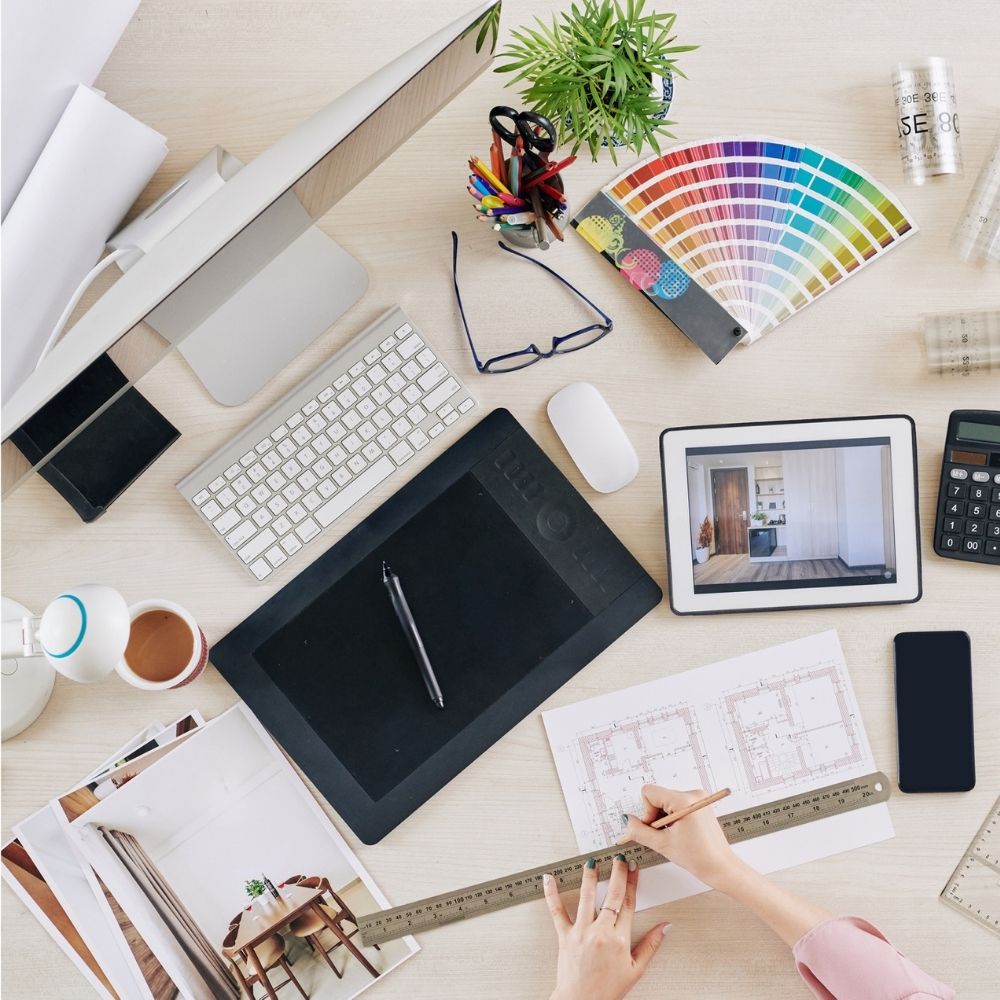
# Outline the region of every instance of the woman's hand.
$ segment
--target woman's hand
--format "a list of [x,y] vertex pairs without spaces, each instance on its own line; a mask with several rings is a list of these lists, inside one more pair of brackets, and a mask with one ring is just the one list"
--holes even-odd
[[657,819],[703,798],[709,793],[699,790],[681,791],[667,789],[653,785],[645,785],[642,790],[644,808],[641,816],[622,817],[628,823],[619,844],[634,841],[652,849],[683,868],[711,887],[725,891],[732,878],[746,866],[732,851],[711,808],[703,808],[686,816],[675,824],[661,829],[654,829],[648,825]]
[[545,896],[558,937],[559,947],[556,987],[551,1000],[621,1000],[637,982],[656,953],[670,924],[665,922],[655,925],[632,949],[631,931],[636,902],[637,868],[626,864],[620,854],[613,863],[606,899],[600,911],[595,914],[597,872],[591,860],[584,868],[576,920],[570,920],[554,879],[547,874],[544,879]]

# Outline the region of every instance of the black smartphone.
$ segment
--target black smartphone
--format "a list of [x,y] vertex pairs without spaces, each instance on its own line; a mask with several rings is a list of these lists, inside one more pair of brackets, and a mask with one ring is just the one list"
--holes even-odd
[[969,635],[963,631],[900,632],[894,639],[899,787],[904,793],[969,791],[975,784],[971,647]]

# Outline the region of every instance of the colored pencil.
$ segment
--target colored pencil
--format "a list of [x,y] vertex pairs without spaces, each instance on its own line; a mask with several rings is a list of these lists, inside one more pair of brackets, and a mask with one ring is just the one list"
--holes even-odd
[[692,813],[721,800],[731,794],[731,789],[727,787],[705,797],[687,806],[661,817],[649,825],[656,829],[661,829],[669,826]]

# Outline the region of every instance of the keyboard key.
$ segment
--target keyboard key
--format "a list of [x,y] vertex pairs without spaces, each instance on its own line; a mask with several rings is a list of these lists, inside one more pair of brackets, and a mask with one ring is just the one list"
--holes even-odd
[[386,384],[390,391],[397,394],[406,384],[406,380],[400,373],[396,372],[390,376]]
[[313,511],[322,504],[322,500],[317,491],[311,491],[302,498],[303,505],[311,512]]
[[302,542],[306,542],[318,535],[321,529],[317,523],[312,518],[308,518],[294,530]]
[[415,450],[419,451],[420,450],[429,443],[429,438],[423,431],[418,428],[408,435],[407,439]]
[[415,360],[419,363],[422,368],[427,368],[430,364],[436,360],[436,356],[430,348],[425,348],[417,354]]
[[301,503],[296,503],[287,511],[287,517],[295,524],[297,524],[305,518],[307,514],[305,507]]
[[391,349],[397,343],[395,336],[391,335],[379,343],[380,350],[387,351]]
[[399,436],[402,437],[409,433],[412,429],[412,426],[405,417],[401,417],[395,421],[392,426],[393,431]]
[[335,466],[341,465],[347,460],[348,456],[347,452],[340,446],[336,446],[329,452],[327,456],[330,462]]
[[327,476],[331,472],[333,467],[326,458],[322,458],[313,465],[313,471],[317,477],[322,478]]
[[293,414],[284,422],[289,431],[296,429],[303,422],[305,418],[301,411]]
[[389,452],[390,455],[397,465],[402,465],[414,455],[413,451],[406,442],[402,442]]
[[287,436],[289,432],[288,428],[283,424],[273,431],[270,436],[275,443],[279,442]]
[[343,425],[349,430],[354,430],[363,420],[356,410],[352,410],[343,416]]
[[352,384],[352,389],[357,395],[359,399],[367,396],[373,387],[371,382],[365,377],[363,376]]
[[279,536],[285,534],[292,529],[292,525],[288,518],[284,516],[279,516],[273,523],[271,527]]
[[959,480],[964,480],[968,478],[968,471],[961,468],[952,468],[949,474],[952,479]]
[[443,421],[446,426],[448,426],[455,422],[459,417],[458,411],[452,411],[445,416]]
[[255,450],[259,455],[263,455],[269,451],[273,447],[273,443],[269,435],[255,445]]
[[297,445],[301,446],[311,439],[312,435],[308,428],[305,426],[301,426],[292,433],[292,439]]
[[411,333],[413,328],[407,321],[397,330],[395,332],[396,338],[402,339]]
[[335,495],[314,514],[319,524],[326,527],[339,517],[355,503],[366,495],[394,471],[394,464],[384,456],[378,461],[372,464],[361,475]]
[[453,395],[459,391],[460,387],[457,381],[453,378],[449,378],[439,385],[422,400],[422,405],[430,411],[435,411]]
[[289,479],[296,477],[302,470],[301,466],[295,458],[291,458],[281,468],[282,473]]
[[192,501],[196,506],[200,507],[208,501],[211,495],[207,489],[203,489],[192,497]]
[[418,384],[424,392],[428,392],[440,382],[448,376],[447,370],[442,363],[438,363],[418,378]]
[[341,440],[348,432],[340,422],[336,422],[326,431],[330,439],[335,444]]
[[364,356],[364,361],[367,366],[371,366],[381,357],[381,351],[378,349],[374,349]]
[[272,490],[276,491],[281,489],[287,482],[287,478],[280,472],[277,471],[267,478],[266,483]]
[[219,504],[212,500],[210,500],[202,506],[201,511],[204,516],[210,520],[214,520],[222,510]]
[[282,496],[290,503],[295,503],[303,493],[296,483],[289,483],[282,491]]
[[272,471],[280,466],[282,460],[277,451],[270,451],[263,456],[262,463],[267,471]]
[[402,415],[407,408],[406,403],[403,399],[397,397],[391,400],[388,405],[388,408],[393,417],[397,417]]
[[293,533],[282,539],[281,544],[282,547],[288,555],[292,555],[301,549],[303,545]]
[[258,483],[265,478],[267,471],[263,465],[258,462],[251,466],[247,471],[247,476],[254,484]]
[[366,418],[370,416],[377,408],[376,404],[371,399],[365,398],[358,403],[357,411],[361,416]]
[[237,553],[244,561],[248,563],[255,559],[266,551],[278,539],[270,528],[266,528],[258,534]]
[[375,441],[370,442],[363,448],[361,453],[369,462],[377,460],[381,455],[383,450]]
[[392,417],[387,410],[383,409],[376,412],[372,417],[373,421],[379,429],[384,429],[389,426],[392,420]]
[[377,436],[378,443],[385,449],[389,449],[392,445],[396,443],[397,439],[391,430],[386,430]]
[[443,432],[444,428],[443,423],[438,422],[433,425],[428,432],[431,439],[436,438],[439,434]]
[[224,507],[230,507],[237,499],[237,494],[232,490],[227,487],[220,491],[216,498],[217,502],[221,504]]
[[290,439],[286,439],[279,444],[277,450],[282,459],[286,459],[295,453],[296,448],[294,442]]
[[235,509],[230,509],[215,521],[213,526],[219,533],[224,535],[233,529],[241,520],[240,514]]
[[382,406],[393,396],[385,386],[379,385],[372,394],[372,399],[378,406]]
[[241,474],[242,468],[238,463],[234,463],[225,470],[225,478],[231,481]]
[[475,406],[475,402],[470,396],[458,404],[458,411],[461,413],[465,413]]
[[265,553],[265,557],[270,563],[272,567],[276,568],[286,561],[287,557],[280,547],[275,545]]
[[259,559],[250,565],[250,569],[258,581],[262,581],[272,572],[271,568],[264,559]]
[[442,421],[449,413],[453,412],[453,406],[449,403],[441,407],[437,411],[437,415]]
[[368,461],[359,453],[351,457],[346,466],[355,474],[361,473],[368,466]]
[[947,517],[943,519],[942,526],[942,530],[946,533],[954,533],[961,534],[963,525],[964,522],[960,519],[950,518]]
[[422,422],[427,416],[427,412],[418,404],[412,407],[406,414],[407,419],[413,424],[416,425]]
[[317,398],[321,404],[324,404],[331,400],[335,394],[334,390],[332,386],[328,386],[319,393]]
[[334,473],[333,479],[339,486],[344,487],[350,482],[353,477],[349,469],[343,466]]
[[324,417],[331,422],[344,411],[336,403],[332,401],[325,406],[324,406],[321,412]]
[[297,480],[298,485],[305,491],[312,489],[318,481],[318,479],[311,470],[306,470]]
[[360,450],[363,445],[362,441],[358,435],[353,433],[344,439],[343,446],[348,452],[352,454]]
[[378,386],[382,382],[388,377],[388,373],[382,366],[377,364],[372,367],[368,373],[368,377],[374,385]]
[[252,516],[253,521],[259,527],[263,527],[270,523],[272,519],[272,515],[266,507],[262,507],[254,512]]
[[345,389],[337,398],[339,405],[345,410],[350,408],[357,402],[357,398],[353,392],[349,389]]
[[238,548],[250,539],[257,531],[256,526],[249,520],[243,520],[236,528],[225,536],[228,544],[234,548]]
[[297,459],[303,467],[307,467],[313,464],[319,456],[313,451],[311,446],[306,446],[297,454]]
[[404,361],[410,358],[418,352],[424,345],[420,337],[414,333],[402,342],[397,349],[399,354]]
[[257,504],[251,496],[245,496],[240,499],[236,505],[236,509],[245,516],[249,516],[256,508]]
[[253,449],[243,455],[240,459],[240,464],[245,468],[253,464],[257,461],[257,454]]
[[386,370],[391,373],[396,371],[403,363],[401,358],[395,352],[391,352],[382,359],[382,363]]
[[358,427],[358,433],[364,441],[369,441],[377,435],[378,431],[374,424],[370,421],[366,421]]
[[306,426],[315,434],[317,434],[327,426],[327,421],[321,414],[314,414],[307,422]]
[[983,540],[979,538],[965,538],[963,542],[963,551],[970,553],[977,554],[983,551]]
[[332,442],[323,433],[314,439],[311,445],[316,451],[316,453],[322,455],[329,451],[332,446]]
[[309,417],[316,413],[320,406],[320,402],[316,399],[311,400],[303,406],[302,411],[305,417]]
[[287,508],[288,504],[282,496],[275,496],[267,502],[267,507],[273,514],[277,515],[282,513]]
[[220,476],[213,480],[208,487],[213,493],[217,493],[226,486],[226,480]]
[[329,499],[337,490],[336,485],[329,479],[325,479],[319,483],[317,489],[323,499]]
[[346,373],[344,373],[336,379],[336,380],[333,384],[334,389],[338,392],[346,387],[350,381],[350,376]]
[[414,359],[404,364],[401,370],[401,374],[410,380],[414,379],[420,374],[421,368]]
[[407,404],[415,403],[419,398],[420,400],[422,394],[417,385],[409,385],[404,388],[402,395]]
[[977,470],[972,473],[972,481],[978,483],[990,483],[990,473],[982,470]]
[[352,379],[356,378],[364,371],[366,366],[363,361],[358,361],[350,368],[348,373]]
[[961,540],[958,536],[952,535],[940,535],[938,541],[938,548],[947,551],[959,551],[961,546]]

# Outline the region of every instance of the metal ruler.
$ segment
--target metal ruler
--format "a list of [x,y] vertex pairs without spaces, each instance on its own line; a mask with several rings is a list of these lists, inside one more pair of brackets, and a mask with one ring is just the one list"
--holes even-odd
[[998,798],[941,894],[942,900],[995,934],[1000,935],[1000,798]]
[[[456,890],[391,909],[360,916],[358,922],[361,937],[366,946],[421,932],[452,922],[467,919],[539,898],[543,895],[543,877],[547,872],[556,879],[561,891],[579,888],[584,864],[592,857],[596,862],[600,879],[608,878],[614,857],[619,853],[642,868],[662,864],[665,859],[658,853],[635,843],[584,854]],[[886,801],[890,795],[890,784],[884,773],[876,773],[719,817],[719,822],[728,841],[732,844]]]

